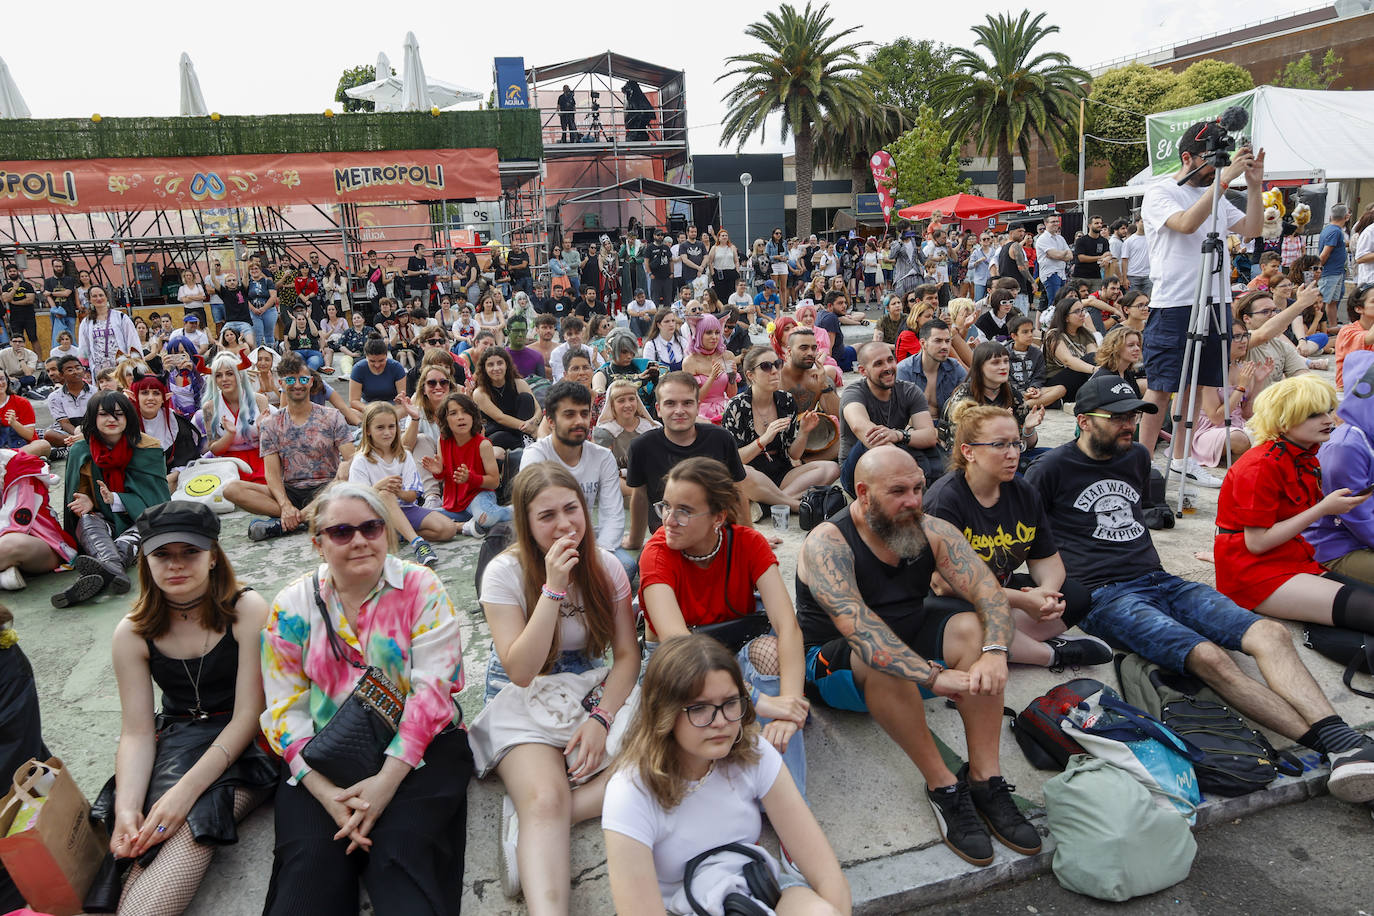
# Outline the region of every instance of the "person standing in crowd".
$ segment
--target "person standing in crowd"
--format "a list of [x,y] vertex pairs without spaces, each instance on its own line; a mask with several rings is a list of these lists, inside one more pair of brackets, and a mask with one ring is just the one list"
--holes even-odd
[[126,594],[132,585],[125,569],[135,562],[140,534],[133,524],[145,509],[167,502],[170,497],[162,451],[156,439],[142,433],[137,409],[123,392],[98,392],[89,400],[81,425],[81,436],[72,443],[66,460],[64,482],[66,505],[63,528],[79,542],[82,552],[71,564],[77,577],[70,586],[52,596],[53,607],[64,608],[89,601],[109,587],[114,594]]
[[1023,245],[1026,232],[1025,224],[1016,224],[1009,227],[1006,243],[1001,247],[997,262],[999,277],[1012,278],[1018,280],[1019,290],[1014,301],[1017,310],[1027,314],[1034,287],[1034,281]]
[[[264,702],[258,642],[269,611],[265,600],[250,588],[241,586],[219,541],[220,520],[206,505],[176,500],[149,509],[140,516],[140,594],[131,612],[117,624],[112,640],[112,662],[120,697],[121,723],[115,774],[92,808],[97,818],[103,813],[115,859],[137,859],[123,884],[118,913],[175,916],[189,907],[218,847],[237,842],[236,824],[273,793],[278,764],[255,743]],[[154,717],[154,688],[162,690],[161,711]]]
[[252,320],[252,327],[257,343],[270,347],[275,344],[275,328],[278,316],[279,296],[276,281],[265,273],[257,263],[249,263],[249,280],[246,289]]
[[[529,718],[543,675],[605,671],[598,697],[569,742],[551,740],[533,721],[514,747],[479,748],[479,777],[495,769],[505,787],[500,838],[500,878],[504,894],[514,898],[523,888],[531,914],[568,912],[570,825],[599,816],[609,773],[607,743],[610,727],[618,716],[631,714],[625,705],[639,675],[640,655],[630,603],[631,583],[611,551],[598,545],[581,485],[557,463],[543,463],[523,468],[512,485],[514,544],[490,563],[481,576],[481,608],[492,634],[492,656],[487,669],[485,702],[505,712]],[[492,722],[495,731],[511,726],[509,722]],[[613,663],[606,669],[603,659],[609,649]]]
[[557,100],[557,104],[561,134],[560,142],[565,143],[574,142],[577,136],[575,120],[576,116],[576,97],[570,86],[565,84]]
[[1116,277],[1124,285],[1124,275],[1121,271],[1121,263],[1124,241],[1132,230],[1131,222],[1123,218],[1116,218],[1107,228],[1106,236],[1111,260],[1105,262],[1103,277]]
[[787,281],[789,270],[789,248],[784,238],[784,234],[781,228],[775,227],[765,245],[765,253],[770,262],[769,276],[778,288],[780,299],[779,311],[786,310],[789,305],[789,291],[790,285]]
[[1352,236],[1356,240],[1354,250],[1351,255],[1356,271],[1356,281],[1359,285],[1374,284],[1374,231],[1369,227],[1374,226],[1374,204],[1370,204],[1352,229]]
[[1145,237],[1144,222],[1138,215],[1135,220],[1133,233],[1123,240],[1119,257],[1118,275],[1122,280],[1123,286],[1129,291],[1138,291],[1147,296],[1151,295],[1153,286],[1150,276],[1150,266],[1149,245]]
[[1095,290],[1103,276],[1103,269],[1112,263],[1109,240],[1104,232],[1104,223],[1102,217],[1094,216],[1089,219],[1085,232],[1073,242],[1073,277],[1092,281]]
[[649,246],[644,255],[644,265],[650,279],[648,296],[654,304],[666,304],[672,297],[673,254],[669,234],[658,229],[654,234],[653,244]]
[[[1059,292],[1065,282],[1070,262],[1075,260],[1074,251],[1061,234],[1062,218],[1056,212],[1045,217],[1044,230],[1035,237],[1036,258],[1038,275],[1045,294],[1046,302],[1055,302]],[[985,232],[990,247],[991,237]],[[976,295],[974,299],[982,299],[981,295]]]
[[728,231],[723,228],[718,233],[715,243],[706,254],[705,263],[708,267],[713,288],[718,299],[723,302],[735,291],[736,281],[740,277],[741,261],[738,249],[731,241]]
[[245,289],[240,286],[238,274],[232,272],[227,274],[218,289],[218,295],[221,301],[222,317],[219,330],[221,335],[225,329],[233,330],[239,340],[247,342],[250,348],[253,344],[253,321],[252,304]]
[[682,272],[681,278],[683,285],[691,286],[693,281],[702,274],[706,267],[707,246],[698,239],[698,231],[696,226],[689,224],[687,231],[686,240],[680,243],[678,257]]
[[106,368],[113,368],[126,356],[141,355],[143,351],[139,344],[137,332],[129,315],[114,309],[104,289],[100,287],[93,287],[90,293],[91,312],[81,323],[78,332],[78,353],[89,368],[93,376]]
[[1345,228],[1352,212],[1346,204],[1336,204],[1331,208],[1329,222],[1323,229],[1318,241],[1319,249],[1318,257],[1321,267],[1318,283],[1328,325],[1335,327],[1338,323],[1338,307],[1343,297],[1348,253],[1348,238]]
[[[262,662],[266,707],[260,721],[270,747],[285,759],[274,805],[276,840],[274,860],[264,913],[268,916],[291,916],[304,912],[333,916],[358,912],[358,880],[364,880],[379,914],[458,914],[462,894],[467,814],[466,796],[474,765],[456,699],[464,684],[460,619],[442,584],[431,570],[388,555],[394,545],[379,496],[372,488],[340,481],[320,496],[311,519],[311,541],[323,560],[318,570],[297,579],[277,596],[262,634]],[[306,751],[353,691],[358,665],[375,666],[404,697],[400,723],[379,772],[351,786],[339,785],[303,759]]]

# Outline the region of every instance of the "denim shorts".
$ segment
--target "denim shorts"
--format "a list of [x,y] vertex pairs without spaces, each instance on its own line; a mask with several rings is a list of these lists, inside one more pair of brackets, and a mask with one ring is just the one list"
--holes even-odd
[[1129,580],[1099,587],[1092,592],[1092,609],[1079,625],[1084,632],[1103,639],[1114,647],[1128,650],[1173,671],[1184,673],[1188,655],[1199,644],[1209,641],[1229,650],[1240,650],[1244,633],[1262,617],[1242,608],[1209,586],[1174,576],[1160,570]]
[[[579,674],[598,667],[603,667],[599,660],[591,660],[582,650],[561,651],[555,658],[551,671],[545,673],[570,673]],[[510,680],[494,649],[489,660],[485,681],[484,704],[491,701]]]
[[[1143,335],[1143,345],[1147,384],[1149,389],[1160,392],[1179,392],[1192,307],[1181,307],[1152,308]],[[1222,367],[1224,363],[1220,348],[1220,333],[1218,321],[1229,320],[1219,306],[1214,306],[1217,310],[1210,328],[1208,337],[1202,348],[1198,377],[1199,385],[1205,387],[1220,387],[1222,383]]]
[[1318,286],[1323,302],[1330,304],[1339,304],[1344,294],[1345,277],[1343,273],[1324,274],[1319,277]]

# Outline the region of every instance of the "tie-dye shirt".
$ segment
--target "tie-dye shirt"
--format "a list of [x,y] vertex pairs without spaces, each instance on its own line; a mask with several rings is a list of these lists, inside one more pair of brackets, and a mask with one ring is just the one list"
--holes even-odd
[[[464,684],[461,635],[455,609],[438,577],[426,567],[388,555],[378,584],[362,603],[355,629],[349,626],[332,586],[327,565],[319,566],[321,595],[349,659],[381,669],[406,697],[400,728],[385,753],[418,767],[433,736],[461,718],[456,699]],[[300,756],[309,739],[327,723],[353,690],[361,672],[343,659],[336,658],[315,601],[311,576],[306,574],[279,592],[262,635],[262,666],[267,706],[261,717],[262,730],[272,746],[288,763],[293,785],[311,770]]]

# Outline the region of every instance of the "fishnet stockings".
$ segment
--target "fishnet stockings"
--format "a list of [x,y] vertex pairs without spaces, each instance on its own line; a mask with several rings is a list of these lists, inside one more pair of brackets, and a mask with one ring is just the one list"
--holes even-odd
[[777,642],[776,638],[770,635],[756,638],[750,642],[748,650],[750,661],[759,674],[766,676],[776,676],[780,674],[780,669]]
[[[166,840],[154,861],[146,868],[136,864],[131,869],[126,880],[117,913],[121,916],[179,916],[187,908],[194,897],[214,854],[214,847],[200,844],[193,839],[190,829],[184,825],[170,839]],[[269,795],[270,789],[252,790],[237,787],[234,791],[233,817],[238,823]]]

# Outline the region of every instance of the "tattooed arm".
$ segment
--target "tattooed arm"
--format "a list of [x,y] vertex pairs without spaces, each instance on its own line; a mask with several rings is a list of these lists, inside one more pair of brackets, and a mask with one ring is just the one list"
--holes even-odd
[[[927,515],[923,521],[923,527],[934,555],[938,571],[955,594],[970,602],[982,622],[984,644],[1010,646],[1014,635],[1014,625],[1008,600],[989,569],[957,529],[942,519]],[[969,668],[971,693],[988,695],[1001,692],[1007,676],[1007,653],[981,653]]]
[[829,613],[836,628],[866,665],[876,671],[923,685],[929,681],[932,670],[928,662],[907,646],[861,598],[855,578],[852,550],[833,524],[823,523],[813,530],[806,539],[798,562],[797,577],[810,588],[817,602]]

